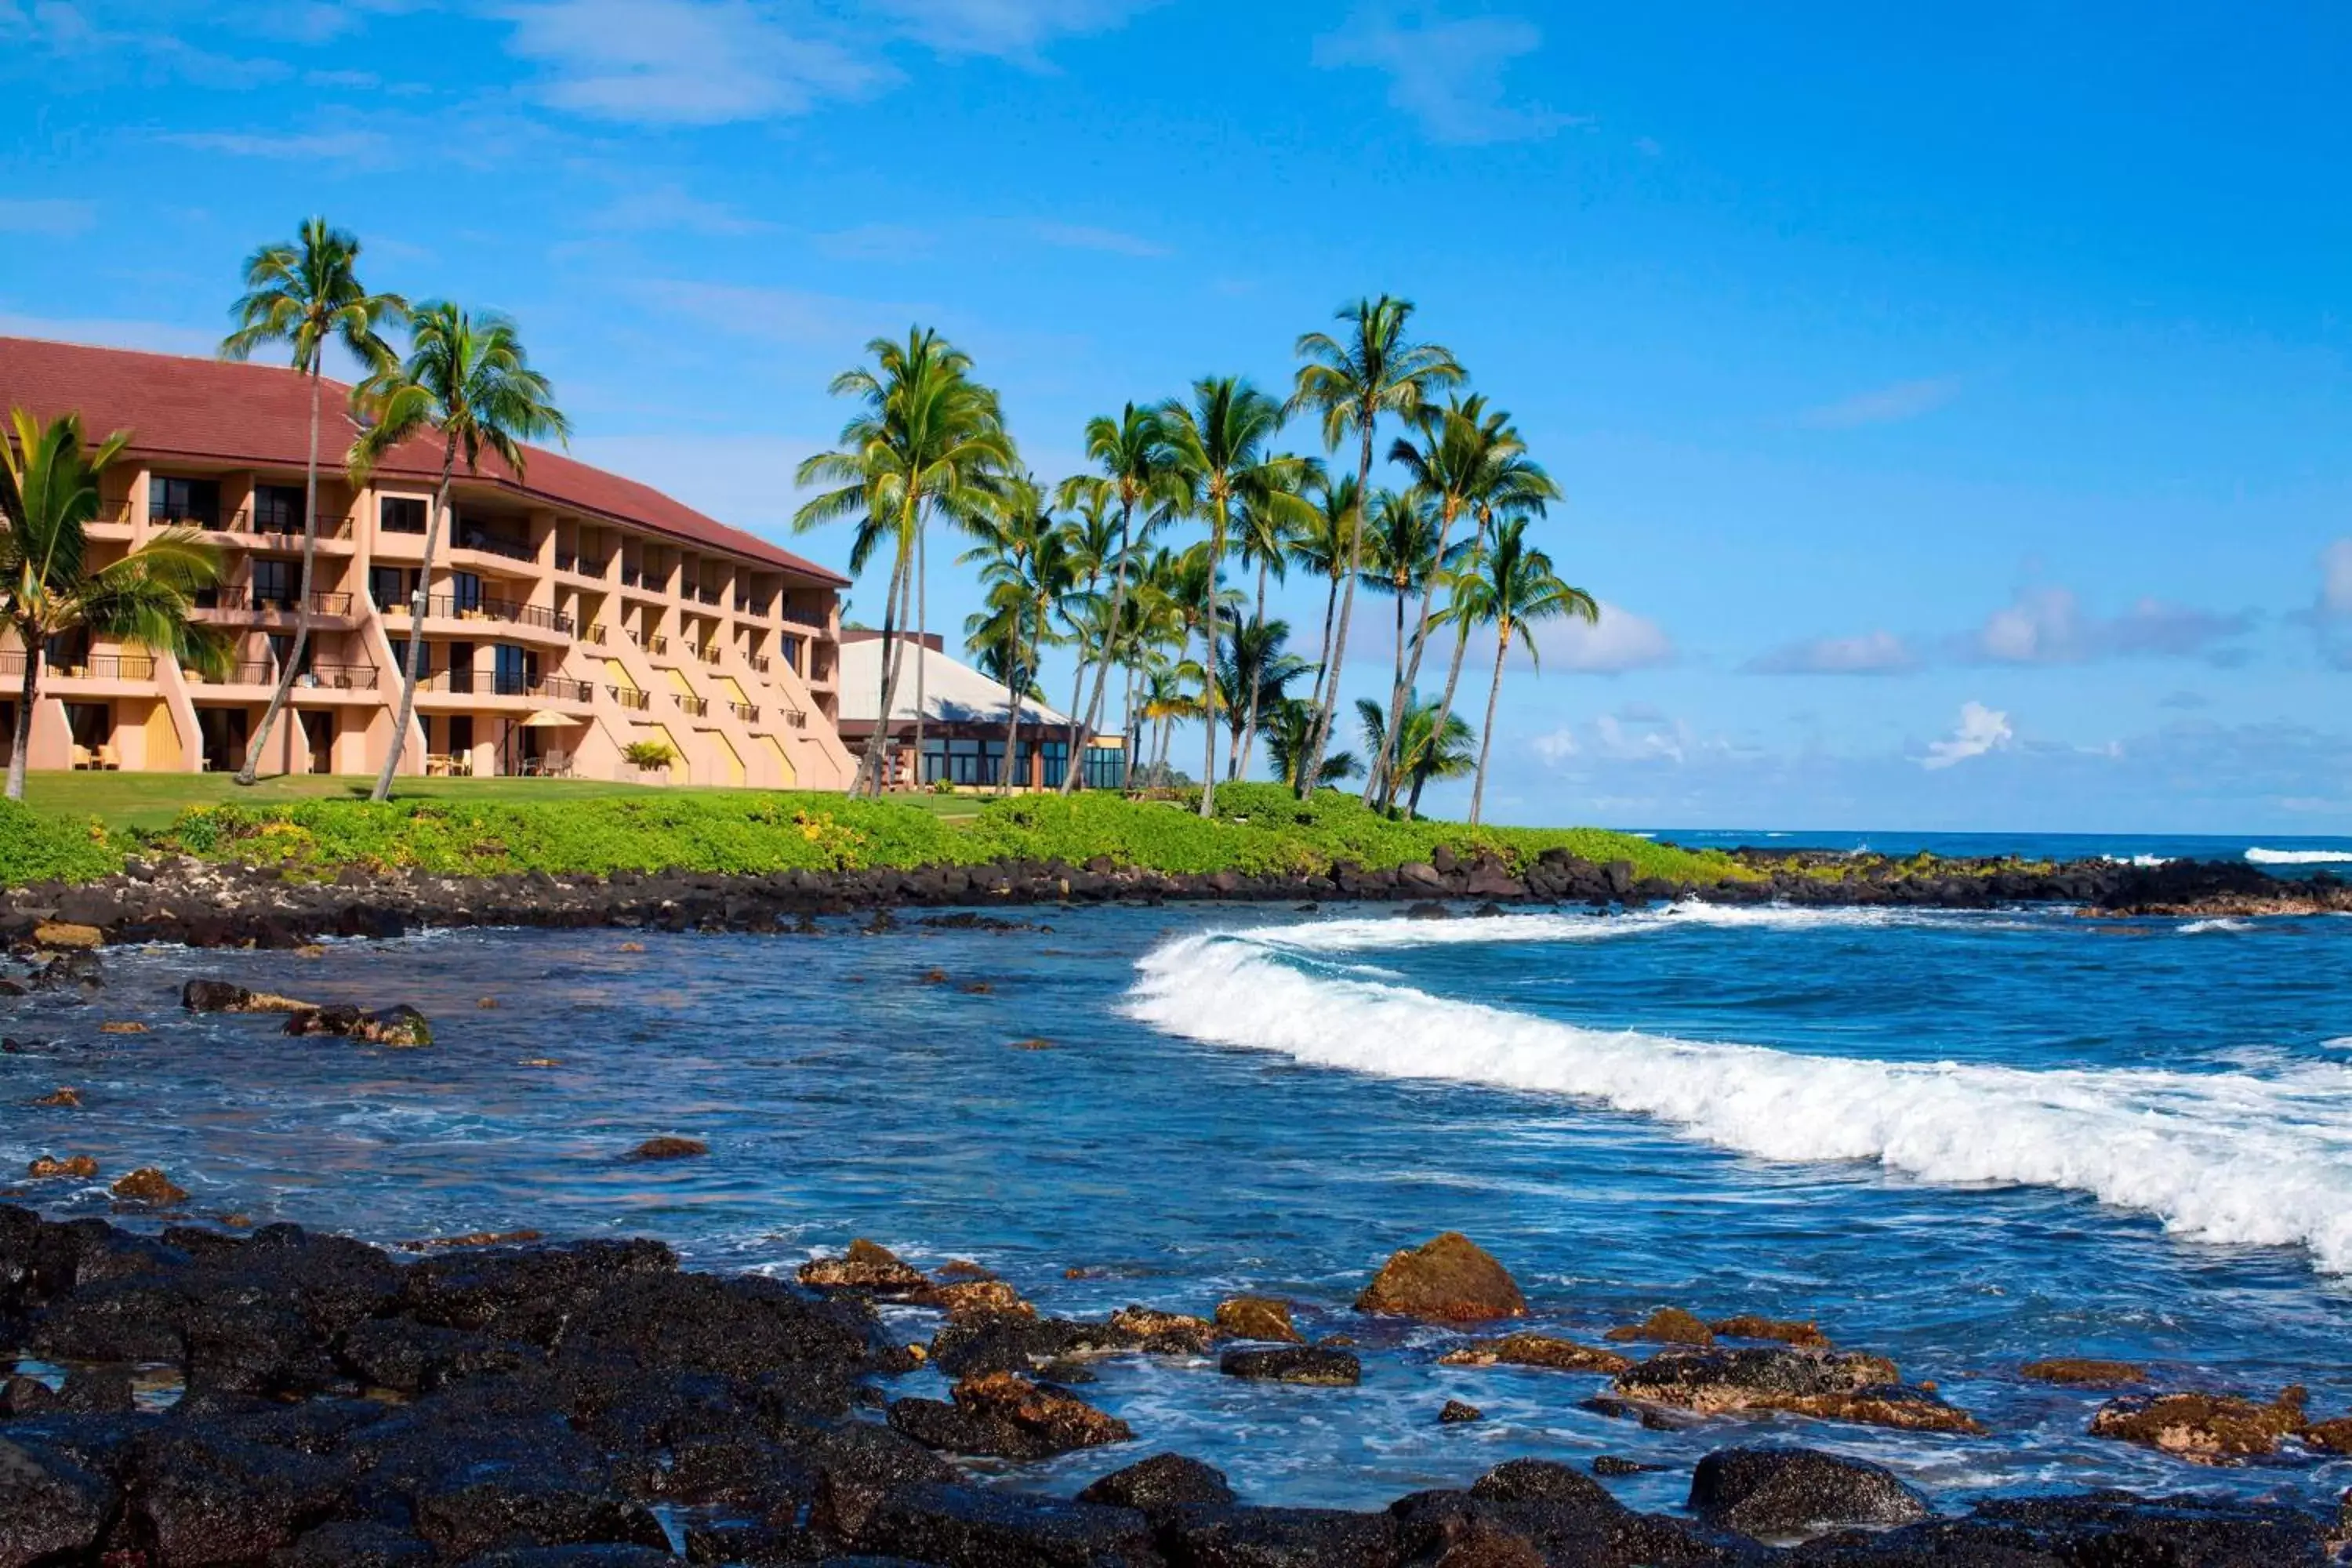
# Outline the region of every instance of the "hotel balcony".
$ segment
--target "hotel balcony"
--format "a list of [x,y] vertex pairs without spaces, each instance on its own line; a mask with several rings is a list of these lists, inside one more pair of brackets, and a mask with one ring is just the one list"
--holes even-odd
[[[450,595],[436,595],[427,600],[425,630],[427,635],[463,637],[482,631],[484,623],[513,628],[518,635],[531,640],[568,642],[575,636],[576,626],[572,616],[543,607],[492,598],[461,600]],[[404,600],[380,607],[380,615],[406,622],[413,613],[410,602]]]
[[543,677],[530,680],[481,670],[444,670],[418,681],[420,698],[434,697],[436,709],[460,708],[471,703],[500,707],[512,705],[586,704],[592,700],[594,688],[587,682],[561,677]]

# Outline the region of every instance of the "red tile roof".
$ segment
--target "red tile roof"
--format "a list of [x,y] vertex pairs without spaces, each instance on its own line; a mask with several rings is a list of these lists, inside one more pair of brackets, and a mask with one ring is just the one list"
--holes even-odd
[[[78,411],[92,435],[130,428],[136,454],[276,468],[301,468],[308,455],[310,394],[302,377],[288,368],[0,336],[0,405],[26,407],[43,416]],[[556,452],[532,447],[521,479],[487,452],[476,479],[531,499],[651,530],[675,540],[839,585],[847,582],[839,574],[695,510],[647,486],[591,467]],[[328,380],[322,411],[321,463],[339,464],[356,431],[346,412],[346,384]],[[377,471],[406,479],[438,479],[441,448],[427,437],[399,447]]]

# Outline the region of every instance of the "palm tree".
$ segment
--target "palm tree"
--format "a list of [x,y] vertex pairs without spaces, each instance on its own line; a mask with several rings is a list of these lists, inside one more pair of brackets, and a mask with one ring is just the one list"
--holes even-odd
[[[1226,551],[1233,510],[1237,505],[1278,507],[1285,493],[1296,505],[1298,459],[1268,454],[1266,447],[1284,422],[1283,406],[1240,377],[1208,377],[1196,382],[1191,405],[1173,399],[1161,406],[1161,419],[1186,511],[1207,518],[1210,526],[1203,636],[1204,668],[1213,666],[1219,645],[1220,570]],[[1213,814],[1216,690],[1213,679],[1204,681],[1206,710],[1204,766],[1200,813],[1204,818]]]
[[[1454,715],[1441,720],[1435,709],[1423,703],[1417,692],[1409,693],[1392,764],[1411,786],[1404,812],[1407,820],[1416,816],[1422,791],[1428,782],[1462,776],[1473,771],[1471,745],[1475,737],[1465,721]],[[1381,705],[1369,699],[1358,699],[1357,710],[1367,752],[1378,753],[1386,742],[1386,716]]]
[[88,564],[87,526],[100,510],[101,476],[129,443],[131,434],[118,430],[93,449],[85,447],[78,416],[68,414],[44,423],[19,408],[12,415],[13,435],[0,430],[0,624],[16,632],[24,660],[5,789],[6,799],[23,799],[32,717],[48,639],[79,630],[171,654],[202,669],[218,670],[228,655],[224,639],[188,620],[194,591],[218,580],[218,556],[194,529],[166,530],[115,563],[92,570]]
[[223,358],[243,362],[266,343],[288,345],[293,368],[310,379],[310,424],[300,588],[293,641],[235,783],[252,786],[273,727],[288,701],[310,637],[317,531],[319,452],[323,349],[330,341],[340,342],[372,374],[390,366],[397,356],[380,334],[383,327],[406,316],[406,303],[399,295],[367,293],[355,275],[361,246],[357,238],[314,216],[301,225],[295,243],[267,246],[250,255],[245,265],[246,293],[230,308],[237,327],[219,346]]
[[[1298,786],[1298,773],[1317,715],[1311,701],[1288,697],[1270,710],[1264,729],[1270,763],[1279,782],[1297,790]],[[1320,763],[1314,784],[1318,787],[1343,783],[1361,770],[1353,752],[1343,750],[1330,754]]]
[[[1369,514],[1370,531],[1365,540],[1367,564],[1362,575],[1364,586],[1394,601],[1393,681],[1397,692],[1403,690],[1406,648],[1405,614],[1408,598],[1418,589],[1424,592],[1440,563],[1439,532],[1427,497],[1418,490],[1401,494],[1384,489],[1378,492]],[[1377,756],[1364,793],[1365,805],[1373,804],[1382,772],[1392,760],[1384,752]],[[1390,710],[1391,725],[1397,710],[1393,701]]]
[[[1548,474],[1527,457],[1525,444],[1503,410],[1489,411],[1482,395],[1451,398],[1443,409],[1425,407],[1413,421],[1420,442],[1399,437],[1389,455],[1412,476],[1413,485],[1437,510],[1435,554],[1445,560],[1455,521],[1466,510],[1479,521],[1472,553],[1484,536],[1485,521],[1496,510],[1538,510],[1560,493]],[[1424,587],[1408,659],[1396,679],[1391,704],[1391,739],[1405,691],[1418,683],[1423,657],[1434,619],[1434,577]],[[1394,800],[1394,781],[1386,777],[1387,757],[1375,761],[1372,775],[1384,805]]]
[[[1559,489],[1541,468],[1521,457],[1496,472],[1496,483],[1475,489],[1474,505],[1477,526],[1469,545],[1441,569],[1445,589],[1458,599],[1464,584],[1476,579],[1486,544],[1504,523],[1513,519],[1532,519],[1545,514],[1549,501],[1560,498]],[[1464,667],[1471,621],[1461,613],[1463,606],[1457,603],[1432,615],[1431,626],[1446,620],[1454,622],[1454,643],[1438,710],[1440,725],[1451,715]]]
[[485,448],[504,463],[520,481],[526,470],[526,441],[551,437],[568,442],[569,422],[555,404],[550,381],[530,367],[513,321],[493,311],[475,315],[448,301],[428,301],[410,316],[410,349],[405,362],[377,370],[353,390],[354,411],[362,426],[348,459],[353,484],[362,486],[378,464],[404,441],[430,431],[442,444],[441,471],[414,602],[399,711],[387,756],[370,798],[388,800],[413,718],[422,665],[431,568],[448,514],[455,468],[461,456],[468,473],[477,473]]
[[[854,571],[882,541],[894,546],[892,573],[885,599],[877,725],[864,752],[850,793],[881,793],[892,744],[889,723],[899,674],[897,644],[908,597],[914,598],[919,635],[927,622],[920,546],[929,519],[935,512],[973,531],[983,532],[997,508],[997,489],[1017,462],[995,392],[971,380],[971,361],[931,330],[910,328],[904,344],[879,337],[866,344],[876,368],[855,367],[834,378],[829,393],[859,399],[864,407],[844,427],[837,448],[805,459],[796,472],[796,484],[833,486],[801,506],[793,521],[797,531],[847,518],[859,525],[851,557]],[[917,660],[916,747],[920,756],[925,699],[922,660]]]
[[1289,683],[1309,670],[1307,661],[1285,649],[1289,629],[1287,622],[1254,617],[1234,627],[1216,671],[1220,699],[1223,701],[1230,735],[1226,778],[1231,781],[1245,776],[1250,763],[1256,713],[1287,700]]
[[[1277,483],[1263,495],[1244,500],[1234,543],[1242,563],[1255,565],[1255,618],[1265,622],[1269,578],[1286,577],[1291,542],[1311,526],[1317,513],[1308,494],[1319,466],[1304,458],[1279,459]],[[1258,725],[1257,690],[1251,687],[1243,720],[1240,768],[1247,772]]]
[[1105,670],[1115,657],[1116,623],[1097,590],[1105,571],[1124,572],[1119,521],[1110,510],[1115,498],[1108,482],[1086,475],[1064,479],[1055,492],[1058,505],[1073,513],[1061,525],[1072,584],[1058,606],[1067,630],[1066,641],[1076,650],[1066,727],[1066,743],[1071,760],[1058,791],[1067,795],[1080,769],[1076,765],[1082,747],[1080,705],[1089,660],[1098,660],[1097,668]]
[[[1118,503],[1120,532],[1108,622],[1116,628],[1125,621],[1130,560],[1152,530],[1150,509],[1169,499],[1171,490],[1172,459],[1157,411],[1128,403],[1119,416],[1098,416],[1088,421],[1085,432],[1086,455],[1102,470],[1101,479]],[[1094,690],[1086,712],[1086,729],[1092,734],[1099,724],[1109,663],[1108,656],[1097,667]],[[1073,766],[1066,774],[1061,792],[1066,795],[1076,785],[1078,770]],[[1144,532],[1136,532],[1133,523],[1139,506],[1148,509]],[[1130,664],[1129,694],[1132,708],[1133,671]]]
[[1340,309],[1336,318],[1348,325],[1343,338],[1319,331],[1301,335],[1294,351],[1306,363],[1298,368],[1288,408],[1318,413],[1327,448],[1336,453],[1351,432],[1360,444],[1357,485],[1359,526],[1352,537],[1346,582],[1328,665],[1329,673],[1308,751],[1310,773],[1327,748],[1338,705],[1338,674],[1344,662],[1357,573],[1360,572],[1361,508],[1370,492],[1378,423],[1385,416],[1412,415],[1435,391],[1459,383],[1465,374],[1448,349],[1408,341],[1404,333],[1414,309],[1412,303],[1385,295]]
[[987,613],[971,617],[966,629],[974,648],[1001,647],[1000,666],[1020,677],[1005,680],[1010,691],[1004,758],[998,782],[999,794],[1010,793],[1019,762],[1018,731],[1024,690],[1034,684],[1043,647],[1056,639],[1050,624],[1055,603],[1070,592],[1075,575],[1068,534],[1053,517],[1047,495],[1032,477],[1004,483],[997,513],[983,521],[981,542],[961,558],[965,563],[981,563]]
[[1462,584],[1463,616],[1496,626],[1496,643],[1494,670],[1480,742],[1468,820],[1474,826],[1479,821],[1485,780],[1505,661],[1514,633],[1524,631],[1530,664],[1539,666],[1531,626],[1538,621],[1570,616],[1597,625],[1600,605],[1591,595],[1559,579],[1547,552],[1528,545],[1526,517],[1503,521],[1476,574]]
[[1153,761],[1147,772],[1151,776],[1165,776],[1167,754],[1175,722],[1198,715],[1200,703],[1184,687],[1186,665],[1162,657],[1153,659],[1144,670],[1141,716],[1154,727]]
[[1293,562],[1306,571],[1328,579],[1327,602],[1321,623],[1318,659],[1310,703],[1319,707],[1330,662],[1330,646],[1341,580],[1356,552],[1353,539],[1360,521],[1356,482],[1351,475],[1333,476],[1319,460],[1308,459],[1308,475],[1305,491],[1314,510],[1290,542]]

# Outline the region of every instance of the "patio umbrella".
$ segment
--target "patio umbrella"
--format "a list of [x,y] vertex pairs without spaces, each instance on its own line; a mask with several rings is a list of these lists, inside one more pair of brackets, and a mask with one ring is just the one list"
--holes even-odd
[[[569,715],[553,710],[543,710],[533,712],[512,726],[512,730],[558,728],[586,724],[590,721],[586,717]],[[508,763],[509,771],[512,771],[511,745],[512,736],[511,731],[508,737],[509,755]]]

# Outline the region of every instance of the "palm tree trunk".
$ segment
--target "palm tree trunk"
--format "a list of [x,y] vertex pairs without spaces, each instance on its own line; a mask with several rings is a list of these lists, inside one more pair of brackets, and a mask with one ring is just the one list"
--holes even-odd
[[[1392,721],[1402,715],[1403,706],[1417,684],[1426,641],[1433,624],[1431,614],[1435,592],[1456,507],[1449,502],[1441,509],[1441,525],[1435,542],[1435,552],[1422,596],[1421,609],[1412,639],[1410,659],[1402,666],[1391,700]],[[1395,792],[1394,779],[1386,781],[1382,802],[1383,807],[1392,804]]]
[[25,648],[25,665],[13,726],[12,747],[5,787],[5,799],[20,802],[24,797],[32,710],[37,697],[39,673],[43,652],[43,641],[30,626],[18,622],[17,629]]
[[[1251,766],[1259,724],[1263,684],[1253,676],[1249,689],[1249,700],[1245,721],[1241,735],[1237,775],[1245,776]],[[1269,562],[1265,557],[1260,557],[1257,574],[1255,617],[1257,626],[1262,629],[1265,622],[1265,604]]]
[[1497,648],[1474,783],[1474,789],[1467,819],[1470,826],[1476,826],[1480,819],[1484,783],[1494,729],[1497,700],[1505,667],[1505,658],[1511,628],[1507,619],[1498,625]]
[[294,641],[249,749],[245,764],[233,777],[236,784],[249,787],[257,782],[257,768],[274,724],[290,698],[291,687],[302,664],[311,629],[315,556],[320,389],[320,365],[315,358],[310,369],[310,401],[303,556]]
[[851,790],[852,796],[867,793],[879,794],[880,771],[887,752],[898,669],[894,656],[899,640],[898,615],[908,566],[908,553],[903,545],[895,557],[893,572],[886,592],[884,626],[882,629],[877,726],[868,736]]
[[1205,657],[1202,668],[1204,711],[1204,764],[1199,815],[1205,819],[1213,816],[1213,797],[1217,704],[1216,672],[1221,564],[1225,547],[1226,503],[1223,493],[1218,494],[1213,525],[1212,551],[1208,563],[1208,599],[1204,626]]
[[917,658],[912,772],[914,779],[919,784],[924,748],[926,716],[926,681],[928,642],[926,521],[918,502],[914,510],[915,530],[915,590],[917,604]]
[[1005,750],[998,782],[998,795],[1008,795],[1012,789],[1016,763],[1022,683],[1020,617],[1016,610],[1008,641],[1006,674],[1009,707]]
[[1365,510],[1369,500],[1369,479],[1373,461],[1374,421],[1369,416],[1362,420],[1356,521],[1349,542],[1349,562],[1345,590],[1341,597],[1339,620],[1330,655],[1330,684],[1320,706],[1301,775],[1300,798],[1311,792],[1313,780],[1320,772],[1339,700],[1339,667],[1343,664],[1358,575],[1360,571]]
[[1383,791],[1382,783],[1394,760],[1395,737],[1402,722],[1401,700],[1404,687],[1404,632],[1406,584],[1391,578],[1395,607],[1392,665],[1392,693],[1388,721],[1383,731],[1381,747],[1369,771],[1361,803],[1370,808],[1378,798],[1383,809],[1393,800],[1393,790]]
[[1451,658],[1447,680],[1434,719],[1433,736],[1442,736],[1449,720],[1465,661],[1469,628],[1457,621],[1455,627],[1455,647]]
[[419,571],[418,586],[412,599],[411,632],[404,661],[402,699],[388,754],[370,797],[379,804],[388,800],[412,722],[424,654],[424,624],[430,604],[431,574],[446,515],[453,476],[456,444],[454,437],[445,437],[444,464]]
[[[1326,612],[1322,620],[1318,659],[1314,684],[1308,700],[1310,715],[1319,710],[1324,696],[1324,685],[1329,664],[1333,624],[1339,587],[1339,563],[1335,557],[1328,593]],[[1308,733],[1311,739],[1313,721],[1310,716]]]

